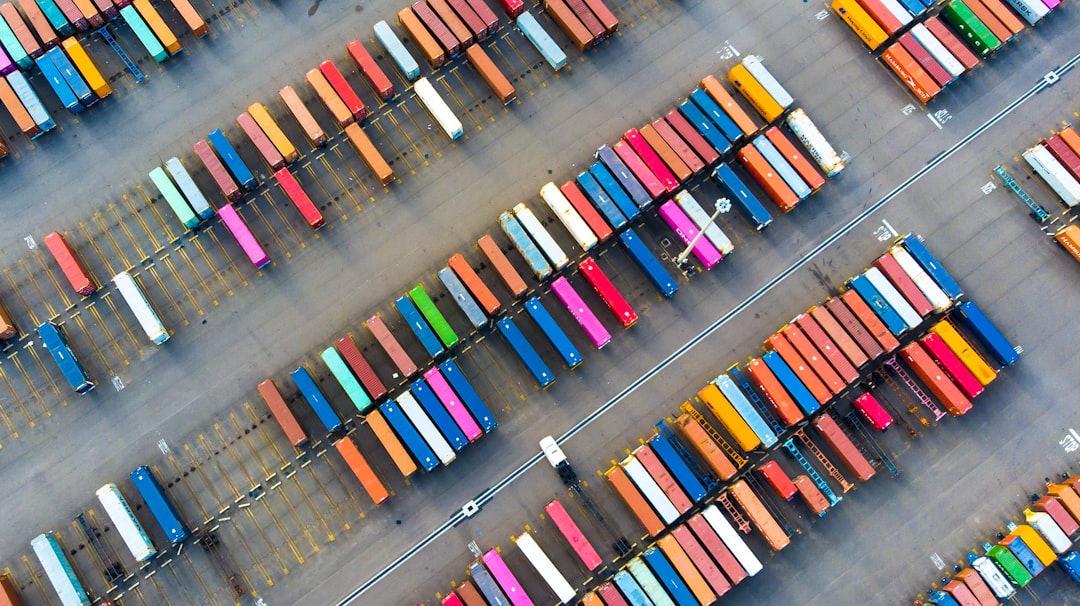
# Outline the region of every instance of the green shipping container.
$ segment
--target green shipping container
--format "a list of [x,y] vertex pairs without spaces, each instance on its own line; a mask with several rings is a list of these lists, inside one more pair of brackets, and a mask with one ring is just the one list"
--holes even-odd
[[422,285],[418,285],[408,292],[408,296],[431,326],[445,347],[450,348],[458,342],[459,338],[425,291]]
[[984,57],[990,54],[999,47],[1002,43],[975,15],[962,0],[951,0],[941,11],[941,15],[961,36],[975,52]]
[[1016,557],[1012,553],[1008,548],[1000,545],[995,545],[987,552],[987,556],[996,563],[1010,580],[1018,587],[1023,588],[1032,580],[1032,576]]

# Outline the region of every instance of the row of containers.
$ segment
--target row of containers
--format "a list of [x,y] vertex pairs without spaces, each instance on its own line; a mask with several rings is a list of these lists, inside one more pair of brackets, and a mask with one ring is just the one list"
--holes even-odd
[[[120,0],[115,5],[109,0],[20,0],[18,7],[10,2],[0,4],[0,73],[0,101],[25,135],[33,139],[55,127],[56,123],[27,78],[43,80],[65,108],[73,114],[78,114],[111,94],[112,89],[86,50],[87,36],[80,42],[76,31],[85,32],[92,28],[116,48],[123,58],[128,57],[105,28],[106,22],[118,18],[128,26],[152,58],[159,63],[183,50],[177,36],[149,0]],[[208,35],[207,24],[188,0],[169,0],[190,31],[200,37]]]
[[[0,99],[24,134],[34,139],[55,126],[55,122],[20,69],[30,70],[35,64],[61,102],[71,113],[78,113],[113,92],[84,48],[73,36],[60,42],[49,21],[28,7],[38,8],[31,0],[23,0],[26,22],[12,3],[0,4],[0,74],[7,78],[0,86]],[[504,104],[517,98],[512,85],[478,43],[499,30],[499,18],[483,0],[419,0],[398,12],[398,23],[434,70],[463,52]],[[602,0],[574,0],[568,4],[555,0],[548,11],[583,51],[617,31],[618,20]],[[124,0],[119,8],[103,14],[110,18],[119,16],[126,22],[158,63],[182,50],[181,44],[148,0]],[[325,61],[306,77],[342,128],[366,115],[362,101],[331,61]],[[501,2],[520,29],[554,69],[565,66],[567,56],[520,0]],[[374,25],[374,35],[408,82],[419,79],[420,65],[385,20]],[[350,54],[383,102],[394,96],[393,84],[360,42],[355,40],[347,46]],[[462,135],[461,124],[425,79],[416,84],[417,93],[452,140]],[[290,92],[281,92],[283,98],[315,145],[325,142],[325,136],[289,86]],[[186,0],[173,0],[173,4],[195,35],[207,35],[206,24]],[[363,158],[378,158],[372,168],[383,182],[393,176],[383,159],[369,152]],[[579,25],[587,22],[592,33],[584,46],[578,41]],[[273,165],[289,155],[280,146],[265,159]],[[256,142],[260,152],[274,149],[261,133]],[[250,117],[240,127],[250,135]],[[96,28],[105,25],[95,10]],[[366,138],[360,131],[349,138]],[[39,0],[40,5],[52,4],[53,0]],[[7,146],[1,147],[0,156],[7,153]],[[92,9],[90,0],[79,0]]]
[[1025,523],[1019,524],[1010,521],[1007,525],[1008,534],[998,533],[996,545],[986,541],[982,546],[983,555],[974,549],[965,554],[967,567],[956,566],[952,578],[942,578],[940,589],[936,582],[927,596],[920,596],[914,603],[918,606],[928,605],[945,606],[994,606],[1012,598],[1035,578],[1057,562],[1061,568],[1076,584],[1080,586],[1080,555],[1074,549],[1073,541],[1080,532],[1080,476],[1063,475],[1058,483],[1047,478],[1045,495],[1033,494],[1031,505],[1022,511]]
[[[528,530],[512,540],[560,603],[618,606],[710,604],[739,583],[762,570],[761,548],[741,536],[756,528],[770,550],[784,550],[794,532],[768,491],[789,502],[797,495],[813,515],[824,516],[853,486],[824,452],[830,449],[848,474],[861,483],[871,479],[882,462],[896,471],[866,425],[883,432],[895,421],[884,403],[902,394],[899,386],[891,387],[892,397],[872,375],[887,368],[907,386],[906,398],[915,397],[941,418],[935,400],[954,416],[963,415],[1001,368],[1017,362],[1015,350],[972,302],[960,300],[964,293],[917,236],[906,236],[877,259],[870,268],[845,282],[845,291],[800,315],[765,341],[765,353],[743,365],[735,364],[697,393],[711,415],[710,419],[688,400],[679,409],[680,416],[657,422],[654,433],[602,474],[646,532],[639,556],[625,539],[615,544],[621,566],[608,568],[578,524],[556,498],[545,506],[545,513],[589,574],[584,588],[575,589]],[[445,606],[534,603],[496,549],[489,550],[468,566],[469,578],[440,598]],[[546,456],[580,499],[590,500],[553,439],[540,442]],[[781,446],[804,471],[793,479],[769,452]],[[841,401],[851,403],[845,430],[837,420]],[[831,478],[840,490],[834,491],[823,475]]]
[[930,0],[832,0],[831,7],[842,18],[867,46],[908,88],[923,103],[927,103],[960,76],[976,67],[979,63],[1023,31],[1027,25],[1033,26],[1051,11],[1061,4],[1061,0],[951,0],[940,4]]
[[[404,478],[451,463],[462,448],[498,426],[492,412],[453,360],[446,356],[460,340],[421,284],[394,303],[432,358],[443,360],[418,376],[419,368],[377,314],[364,323],[404,377],[416,378],[395,398],[386,398],[389,392],[350,336],[341,338],[319,355],[364,420]],[[550,385],[553,375],[509,315],[498,317],[503,305],[461,254],[455,254],[438,276],[476,328],[489,324],[489,315],[542,386]],[[355,426],[338,415],[306,366],[291,371],[290,378],[325,430],[371,499],[379,505],[391,495],[348,434]],[[141,467],[132,474],[133,482],[161,530],[172,543],[179,544],[192,536],[150,468]],[[309,445],[315,432],[304,431],[272,379],[258,385],[259,393],[291,443],[299,449]],[[610,335],[563,275],[552,284],[552,289],[599,349],[610,341]],[[624,327],[632,326],[637,318],[617,289],[590,258],[580,264],[581,273]],[[618,238],[663,294],[670,297],[677,289],[676,282],[629,227]],[[571,369],[582,361],[579,353],[537,297],[530,297],[523,305]],[[44,241],[78,293],[89,296],[97,287],[61,235],[53,232]],[[66,560],[50,558],[38,545],[56,544],[56,536],[47,533],[33,542],[45,569],[60,594],[86,595]],[[64,348],[54,356],[80,394],[94,387],[66,342],[59,327],[48,323],[38,329],[47,346],[59,338]],[[485,236],[477,243],[516,299],[522,297],[529,288],[491,236]],[[134,558],[143,563],[157,552],[129,508],[110,507],[110,511],[127,511],[126,519],[113,518]],[[113,281],[133,283],[148,317],[157,322],[157,343],[169,337],[131,276]],[[649,161],[659,162],[662,152],[674,166],[690,155],[664,152],[662,146]],[[118,487],[101,489],[123,502]],[[719,153],[696,161],[716,163]],[[712,77],[706,79],[715,94],[719,86]],[[681,192],[683,205],[694,199],[686,192]],[[543,229],[533,215],[529,227]],[[592,219],[602,221],[596,208],[592,209]],[[736,108],[732,98],[725,93],[728,104]],[[549,183],[543,189],[549,193],[555,186]],[[604,239],[615,233],[608,226]],[[651,182],[643,178],[639,188]],[[579,190],[575,198],[585,199]]]
[[[1042,139],[1035,145],[1022,152],[1021,156],[1033,173],[1038,176],[1059,203],[1066,209],[1071,209],[1080,204],[1080,136],[1070,124]],[[1075,260],[1080,261],[1080,227],[1071,222],[1051,220],[1052,214],[1030,196],[1028,192],[1011,177],[1002,165],[994,167],[994,172],[1002,182],[1028,206],[1034,219],[1044,225],[1043,229],[1054,237],[1055,241],[1073,256]]]
[[[173,157],[149,172],[149,178],[184,228],[195,229],[217,214],[249,260],[259,269],[272,261],[233,206],[246,192],[254,191],[259,185],[254,172],[241,158],[236,148],[219,128],[192,146],[194,151],[227,201],[216,209],[179,158]],[[286,165],[301,158],[297,147],[288,138],[264,105],[255,102],[235,120],[273,172],[274,180],[294,204],[305,222],[315,231],[325,224],[324,216]],[[346,137],[382,184],[387,185],[396,178],[392,169],[358,123],[367,115],[367,109],[356,92],[333,62],[328,60],[308,72],[305,77],[345,133]],[[69,346],[59,325],[48,321],[39,327],[43,344],[50,350],[69,383],[79,393],[88,393],[95,385]],[[137,283],[127,272],[122,272],[113,279],[150,340],[161,345],[170,335]],[[77,254],[57,231],[46,235],[44,242],[76,293],[88,297],[99,289]],[[358,39],[347,43],[348,54],[383,101],[395,95],[393,84]],[[461,135],[461,124],[431,84],[423,77],[414,83],[415,92],[452,139]],[[280,90],[281,98],[314,146],[326,145],[329,138],[291,85]],[[515,98],[514,88],[478,44],[466,47],[467,57],[506,104]],[[498,27],[498,20],[482,0],[471,0],[472,4],[453,5],[463,12],[468,5],[478,7],[492,29]],[[0,308],[0,339],[15,337],[19,332],[6,312]],[[396,37],[378,35],[386,23],[375,27],[376,35],[391,48]],[[401,53],[391,54],[400,65]],[[407,73],[419,75],[419,67]],[[400,50],[407,53],[398,40]]]

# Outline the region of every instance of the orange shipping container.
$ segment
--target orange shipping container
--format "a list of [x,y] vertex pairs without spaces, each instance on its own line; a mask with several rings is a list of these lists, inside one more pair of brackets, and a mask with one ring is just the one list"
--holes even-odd
[[671,148],[687,166],[694,175],[700,172],[706,167],[705,162],[693,151],[687,143],[664,118],[660,118],[649,124],[653,129]]
[[753,358],[746,367],[746,371],[750,378],[760,390],[773,409],[781,423],[788,427],[793,426],[804,418],[803,414],[795,404],[791,397],[765,363],[760,358]]
[[823,517],[829,508],[829,503],[822,493],[809,477],[805,475],[800,475],[795,478],[793,482],[797,489],[800,496],[809,509],[816,515]]
[[325,132],[318,124],[299,96],[291,86],[286,86],[279,91],[279,95],[301,127],[312,144],[318,147],[325,145],[327,141],[327,137]]
[[6,573],[0,573],[0,603],[4,606],[23,606],[15,587]]
[[516,92],[513,86],[480,45],[474,45],[466,49],[466,56],[471,65],[475,68],[500,101],[505,105],[511,103],[516,97]]
[[840,298],[886,352],[891,352],[899,346],[899,342],[858,293],[853,290],[848,290],[841,294]]
[[438,68],[445,63],[446,57],[442,48],[421,22],[411,8],[407,7],[398,12],[398,21],[401,26],[408,31],[413,40],[418,46],[432,68]]
[[189,0],[170,0],[172,4],[181,16],[192,32],[198,37],[205,37],[208,33],[208,29],[204,20],[194,7],[190,4]]
[[461,19],[456,14],[445,0],[427,0],[427,4],[431,7],[439,18],[449,29],[459,42],[462,48],[468,47],[473,41],[473,36],[471,31]]
[[939,402],[954,416],[962,415],[972,408],[972,404],[952,381],[947,377],[942,369],[936,365],[920,344],[915,341],[900,350],[901,356],[908,365],[927,386]]
[[371,429],[382,446],[387,452],[403,477],[407,478],[415,474],[419,469],[378,409],[372,409],[365,417],[366,424]]
[[800,201],[798,197],[780,176],[776,173],[768,162],[753,145],[746,145],[737,152],[737,158],[783,212],[790,212]]
[[527,289],[527,285],[502,251],[490,235],[486,234],[477,241],[478,246],[498,273],[515,298],[521,296]]
[[856,369],[868,363],[869,359],[863,351],[848,334],[839,323],[825,307],[814,306],[807,311]]
[[1080,134],[1077,134],[1075,130],[1071,126],[1067,126],[1060,131],[1058,135],[1068,146],[1076,154],[1080,155]]
[[793,346],[833,395],[837,395],[847,386],[843,380],[822,356],[821,352],[817,348],[798,327],[791,325],[785,325],[779,333]]
[[307,436],[286,404],[274,382],[269,378],[258,384],[257,389],[261,397],[293,446],[299,448],[308,442]]
[[971,568],[967,568],[955,574],[954,579],[961,581],[972,593],[978,601],[979,606],[998,606],[1000,603],[997,598],[978,572]]
[[875,475],[875,470],[857,448],[851,440],[830,415],[826,413],[814,420],[812,424],[832,450],[837,453],[845,467],[861,482],[865,482]]
[[802,314],[795,318],[795,322],[800,330],[821,353],[823,358],[829,363],[846,384],[850,384],[859,378],[859,373],[832,341],[818,323],[808,314]]
[[729,493],[746,513],[752,523],[761,533],[772,549],[778,552],[790,544],[790,539],[765,507],[757,496],[744,480],[737,480],[728,489]]
[[699,422],[688,414],[682,414],[674,422],[685,438],[690,442],[696,451],[706,462],[711,470],[722,480],[727,480],[734,476],[737,470],[730,460],[719,448],[717,444],[706,432]]
[[[999,0],[979,0],[1013,35],[1020,33],[1025,27],[1024,23],[1008,8]],[[1005,39],[999,39],[1004,41]]]
[[663,553],[682,578],[687,587],[702,606],[708,606],[716,600],[717,596],[711,589],[705,579],[674,536],[670,534],[661,538],[657,543]]
[[345,128],[345,132],[351,143],[383,186],[387,185],[394,180],[394,174],[392,169],[375,147],[358,123],[352,123]]
[[1080,227],[1075,224],[1069,224],[1056,232],[1054,237],[1058,244],[1064,248],[1080,263]]
[[604,473],[605,476],[622,499],[627,505],[638,520],[642,523],[649,535],[655,537],[660,535],[664,530],[664,525],[620,466],[616,465]]
[[28,137],[33,138],[39,136],[42,132],[25,108],[22,103],[5,78],[0,77],[0,103],[4,106],[15,121],[20,130]]
[[987,27],[996,38],[1003,43],[1008,41],[1014,34],[1010,29],[1003,24],[987,7],[981,0],[965,0],[964,3],[976,17],[980,21]]
[[592,34],[567,5],[561,0],[545,0],[544,5],[547,12],[566,34],[580,51],[584,51],[595,44],[596,40]]
[[18,330],[7,311],[0,305],[0,339],[8,339],[17,335],[18,334]]
[[639,133],[653,149],[680,182],[684,181],[690,177],[692,173],[690,169],[674,150],[653,127],[651,124],[646,124],[639,129]]
[[747,136],[751,135],[756,132],[760,127],[756,122],[738,103],[714,76],[710,74],[700,81],[700,87],[708,93],[714,100]]
[[170,55],[174,55],[182,51],[183,49],[176,36],[161,17],[157,10],[152,6],[149,0],[133,0],[132,4]]
[[346,436],[333,444],[337,449],[372,500],[377,504],[381,504],[388,499],[389,494],[383,484],[376,475],[351,438]]
[[327,79],[318,68],[310,69],[305,75],[305,79],[312,87],[331,113],[340,128],[344,128],[355,120],[353,115],[331,86]]
[[498,311],[501,305],[499,301],[466,260],[460,253],[455,253],[448,261],[448,265],[465,285],[473,296],[489,316]]
[[882,53],[881,58],[916,96],[920,102],[927,103],[941,91],[940,87],[918,64],[915,60],[899,43],[895,43]]
[[457,594],[465,604],[465,606],[487,606],[487,602],[481,597],[478,591],[470,580],[465,580],[455,590]]
[[15,6],[8,1],[0,5],[0,15],[7,24],[16,37],[18,42],[30,57],[36,59],[44,55],[45,49],[41,46]]
[[671,534],[704,578],[717,597],[724,595],[731,587],[731,583],[726,579],[721,571],[709,556],[702,544],[694,535],[688,525],[681,525],[672,530]]
[[1065,484],[1048,484],[1048,493],[1058,499],[1063,506],[1076,521],[1080,523],[1080,495],[1071,487]]
[[38,38],[46,48],[53,46],[58,42],[58,37],[50,23],[34,0],[19,0],[19,5],[22,9]]
[[96,28],[104,25],[104,20],[93,3],[89,0],[73,0],[80,13],[87,19],[91,26]]

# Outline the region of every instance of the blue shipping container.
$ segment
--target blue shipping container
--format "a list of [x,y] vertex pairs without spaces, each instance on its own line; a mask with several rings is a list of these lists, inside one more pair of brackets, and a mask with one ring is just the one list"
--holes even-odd
[[674,569],[663,553],[656,546],[647,549],[642,553],[642,557],[649,566],[671,596],[679,606],[692,606],[698,602],[685,583]]
[[743,392],[728,375],[720,375],[712,381],[736,411],[750,427],[766,449],[778,442],[777,435],[748,399]]
[[455,451],[459,451],[468,445],[468,441],[463,433],[427,383],[422,379],[418,379],[410,385],[410,390],[420,405],[432,420],[436,426]]
[[805,414],[811,415],[820,409],[820,404],[808,389],[795,374],[788,364],[774,351],[769,351],[761,355],[762,359],[792,397]]
[[620,240],[632,259],[662,296],[669,298],[675,295],[678,290],[678,286],[670,273],[666,271],[661,263],[642,241],[632,229],[628,229],[620,235]]
[[613,200],[603,190],[595,178],[588,172],[581,172],[576,180],[588,198],[597,209],[607,220],[610,225],[616,230],[627,224],[628,220],[615,205]]
[[618,589],[627,600],[630,606],[653,606],[652,602],[647,598],[644,592],[630,573],[622,570],[615,574],[614,581]]
[[729,141],[733,143],[738,141],[743,137],[744,133],[720,106],[703,90],[699,88],[694,90],[689,96],[690,100],[706,115],[725,137]]
[[412,301],[403,295],[394,301],[395,306],[419,341],[430,356],[435,357],[443,353],[444,349],[441,343]]
[[182,543],[190,534],[174,504],[152,470],[147,466],[142,466],[133,470],[130,475],[131,480],[153,516],[172,544]]
[[71,387],[79,394],[86,394],[96,386],[90,379],[85,368],[69,345],[62,328],[58,325],[51,322],[44,322],[36,328],[43,345],[52,357]]
[[514,350],[541,388],[546,389],[555,381],[555,377],[542,359],[510,317],[504,317],[497,322],[497,328]]
[[341,428],[344,424],[340,418],[333,409],[324,395],[314,381],[305,367],[300,367],[289,374],[305,399],[314,411],[328,432],[334,432]]
[[960,305],[954,313],[955,318],[964,330],[974,336],[977,342],[982,345],[1001,366],[1009,366],[1018,361],[1020,356],[1003,335],[973,302],[967,301]]
[[943,267],[925,245],[920,236],[908,234],[900,239],[900,243],[947,295],[955,301],[964,295],[959,285]]
[[420,73],[419,65],[390,27],[385,21],[378,21],[373,28],[375,36],[387,51],[399,69],[405,76],[408,81],[412,81],[419,77]]
[[46,55],[36,58],[35,63],[59,99],[62,105],[72,113],[77,114],[85,109],[63,77],[52,60]]
[[590,166],[589,171],[603,189],[604,189],[623,215],[629,220],[632,220],[639,215],[639,209],[625,192],[611,173],[601,162],[595,162]]
[[704,499],[707,493],[706,489],[684,459],[680,456],[668,438],[660,434],[656,434],[647,441],[661,461],[686,492],[691,499],[696,503]]
[[517,27],[541,54],[552,68],[557,71],[566,65],[567,61],[566,55],[552,39],[531,13],[525,11],[516,19]]
[[679,111],[709,143],[714,148],[722,155],[731,149],[731,142],[714,125],[698,107],[689,101],[683,101],[679,106]]
[[773,220],[771,215],[764,206],[745,184],[726,163],[720,163],[714,171],[711,176],[723,190],[731,196],[733,204],[738,207],[757,230],[765,229]]
[[241,186],[246,190],[251,191],[257,186],[257,181],[250,169],[246,166],[233,146],[226,138],[220,129],[209,132],[208,140]]
[[490,606],[510,606],[509,600],[480,561],[478,560],[469,565],[468,570],[477,587],[487,601]]
[[653,199],[614,150],[605,144],[597,150],[595,157],[603,162],[614,175],[636,205],[641,208],[647,206]]
[[751,142],[774,170],[792,190],[800,201],[810,196],[812,190],[793,167],[766,136],[759,136]]
[[60,73],[70,88],[83,105],[88,108],[98,102],[98,98],[93,92],[60,47],[53,47],[46,54]]
[[524,307],[528,313],[542,330],[561,357],[568,368],[572,369],[577,367],[584,359],[563,330],[559,326],[537,297],[532,297],[525,302]]
[[398,405],[394,400],[388,400],[378,407],[381,412],[394,431],[403,442],[418,463],[428,472],[432,471],[440,462],[431,449],[423,439]]
[[439,365],[442,374],[461,400],[464,405],[481,426],[486,434],[497,428],[497,421],[471,384],[452,360],[446,360]]
[[907,325],[901,317],[884,298],[865,276],[859,275],[849,279],[845,284],[856,292],[871,308],[879,318],[894,335],[899,335],[908,329]]

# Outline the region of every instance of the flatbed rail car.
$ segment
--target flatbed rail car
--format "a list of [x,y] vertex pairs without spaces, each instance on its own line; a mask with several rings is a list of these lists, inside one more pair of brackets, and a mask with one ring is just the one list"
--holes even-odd
[[547,230],[540,222],[532,211],[523,203],[518,203],[512,210],[515,217],[551,263],[553,268],[556,272],[569,264],[569,258]]
[[67,556],[61,547],[55,533],[51,531],[35,536],[31,542],[31,546],[47,577],[64,606],[89,606],[91,603],[86,591],[77,576]]
[[367,412],[364,418],[365,422],[375,435],[380,444],[390,457],[395,466],[405,479],[415,474],[419,468],[411,456],[402,441],[394,432],[387,420],[379,409],[375,408]]
[[445,408],[455,423],[470,443],[478,439],[484,432],[470,414],[463,404],[462,399],[454,391],[438,367],[433,367],[423,373],[423,377],[441,405]]
[[545,512],[575,553],[587,570],[594,571],[603,564],[603,560],[560,501],[554,499],[545,506]]
[[514,298],[519,297],[527,291],[528,287],[515,268],[490,235],[486,234],[477,240],[477,244],[494,268]]
[[153,516],[171,543],[176,544],[182,543],[190,534],[173,502],[149,466],[140,466],[131,472],[130,478]]
[[772,549],[780,551],[790,544],[790,539],[745,481],[739,479],[728,487],[728,492],[744,510],[752,523],[756,526]]
[[649,536],[658,537],[665,529],[665,524],[651,507],[641,492],[634,484],[622,466],[615,465],[603,473],[608,480],[612,487],[642,525]]
[[167,174],[164,169],[159,166],[151,170],[148,174],[151,180],[179,221],[183,224],[186,229],[193,229],[199,225],[200,221],[198,217]]
[[664,298],[672,298],[678,291],[678,284],[674,279],[632,229],[628,229],[618,236],[621,243],[633,261],[646,276],[650,282]]
[[485,433],[489,433],[497,427],[497,422],[490,410],[454,361],[449,359],[440,363],[438,367],[446,381],[453,389],[464,405],[481,426]]
[[849,437],[829,414],[824,414],[813,420],[812,424],[832,450],[836,452],[844,466],[861,482],[865,482],[875,475],[875,470],[861,453]]
[[221,206],[217,211],[227,229],[238,242],[251,263],[259,270],[269,264],[271,260],[238,213],[232,205],[227,203]]
[[364,391],[356,377],[352,373],[338,350],[333,347],[329,347],[320,352],[320,357],[349,399],[359,412],[363,413],[372,407],[372,401],[369,395]]
[[611,341],[611,335],[565,277],[561,276],[553,281],[551,287],[556,296],[583,330],[597,349],[601,349]]
[[128,549],[137,562],[145,562],[153,558],[157,551],[141,524],[134,514],[119,488],[116,484],[110,483],[99,488],[95,494]]
[[913,342],[901,349],[900,354],[902,358],[922,381],[953,416],[962,415],[972,408],[972,404],[955,385],[933,361],[920,344]]
[[731,168],[725,163],[720,163],[712,173],[712,177],[723,190],[730,195],[732,200],[735,204],[751,223],[755,229],[760,230],[771,224],[773,218],[763,205]]
[[274,172],[274,178],[296,207],[304,219],[313,230],[317,231],[325,225],[325,218],[315,205],[288,168],[283,168]]
[[498,99],[505,105],[512,103],[517,97],[516,91],[511,82],[496,65],[481,45],[471,45],[465,52],[466,57],[469,62],[479,74]]
[[411,383],[409,392],[420,407],[427,415],[455,452],[459,452],[478,435],[479,430],[470,438],[466,436],[462,427],[458,425],[456,421],[423,378],[420,378]]
[[577,597],[574,589],[539,545],[530,533],[524,532],[512,540],[562,604],[569,603]]
[[956,319],[963,329],[975,337],[978,342],[988,351],[998,364],[1004,367],[1012,365],[1019,360],[1020,355],[980,309],[972,301],[966,301],[960,305],[956,313]]
[[207,138],[233,176],[243,189],[251,192],[257,185],[257,181],[253,173],[242,160],[239,155],[220,129],[210,132]]
[[390,27],[385,21],[379,21],[373,27],[373,32],[376,38],[387,52],[409,83],[419,77],[420,73],[419,65]]
[[257,385],[258,392],[290,442],[294,447],[299,448],[307,444],[309,439],[282,397],[275,383],[271,379],[267,379]]
[[51,232],[43,238],[45,246],[59,266],[74,291],[84,297],[92,294],[97,290],[97,286],[74,250],[67,242],[63,235],[58,232]]
[[496,326],[535,380],[541,389],[546,389],[555,381],[555,377],[539,355],[510,317],[503,317],[496,322]]
[[410,452],[415,460],[426,472],[430,472],[439,465],[440,460],[396,401],[389,399],[378,407],[381,414]]
[[389,498],[389,492],[362,455],[351,437],[346,436],[334,442],[336,448],[364,489],[376,505],[381,504]]
[[306,367],[300,366],[289,374],[303,397],[316,414],[326,431],[332,433],[342,428],[345,424],[334,410],[325,396],[314,381]]
[[623,296],[595,261],[591,257],[587,257],[579,263],[579,271],[624,328],[629,328],[638,322],[638,316]]
[[165,168],[181,191],[184,197],[201,220],[210,219],[214,214],[214,210],[188,172],[179,158],[173,157],[166,161]]
[[37,326],[37,331],[43,345],[53,358],[68,383],[80,396],[94,389],[96,384],[91,380],[84,366],[80,361],[70,346],[61,326],[51,322],[45,322]]
[[169,332],[162,322],[159,316],[150,303],[142,289],[128,271],[123,271],[111,278],[114,284],[148,338],[155,344],[164,344],[170,337]]
[[378,96],[384,102],[390,100],[396,94],[393,84],[362,43],[358,40],[353,40],[346,44],[346,49],[352,59]]
[[228,202],[234,202],[242,196],[243,192],[226,167],[211,148],[207,140],[199,140],[193,146],[193,150],[200,159]]
[[568,58],[530,12],[524,12],[516,17],[517,27],[533,45],[551,67],[557,71],[565,66]]
[[527,313],[536,323],[563,360],[569,369],[573,369],[582,363],[583,357],[564,332],[537,297],[531,297],[523,303]]
[[501,307],[501,303],[463,256],[459,253],[455,253],[448,259],[448,267],[453,271],[484,310],[487,315],[494,315]]

